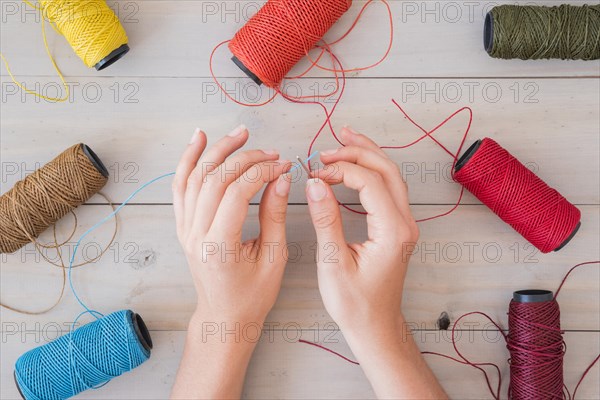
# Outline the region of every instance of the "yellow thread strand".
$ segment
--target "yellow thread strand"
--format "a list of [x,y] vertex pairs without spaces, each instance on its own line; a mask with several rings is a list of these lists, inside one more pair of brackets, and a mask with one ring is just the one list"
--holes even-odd
[[[50,52],[45,31],[44,17],[41,21],[43,41],[45,46],[46,51],[51,61],[53,66],[59,77],[65,89],[65,96],[58,98],[46,96],[28,88],[17,80],[13,74],[9,66],[8,62],[1,52],[0,55],[4,63],[6,69],[11,79],[19,88],[27,93],[31,94],[48,101],[59,102],[63,102],[67,100],[70,95],[70,91],[64,77]],[[31,3],[24,1],[29,5],[31,6]],[[33,7],[37,9],[37,7]]]

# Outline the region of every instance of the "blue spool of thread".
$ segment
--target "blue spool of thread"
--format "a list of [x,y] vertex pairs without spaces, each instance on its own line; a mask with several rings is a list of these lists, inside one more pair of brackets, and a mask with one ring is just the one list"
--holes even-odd
[[17,361],[15,367],[15,379],[21,395],[27,400],[59,400],[69,398],[87,389],[100,387],[112,379],[135,368],[147,360],[151,355],[152,342],[147,328],[141,317],[128,309],[112,313],[79,328],[51,342],[23,354]]

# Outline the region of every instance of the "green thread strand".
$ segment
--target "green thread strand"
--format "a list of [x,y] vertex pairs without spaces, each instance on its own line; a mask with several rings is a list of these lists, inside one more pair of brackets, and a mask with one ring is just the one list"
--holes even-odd
[[600,4],[591,6],[587,5],[580,6],[562,5],[553,7],[504,5],[495,7],[491,10],[486,21],[486,36],[492,35],[487,44],[486,49],[491,57],[505,59],[520,59],[525,60],[548,59],[592,60],[600,59]]

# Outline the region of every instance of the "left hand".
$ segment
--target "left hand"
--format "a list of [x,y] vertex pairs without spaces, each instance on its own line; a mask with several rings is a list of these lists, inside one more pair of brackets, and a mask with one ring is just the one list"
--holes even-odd
[[[277,151],[250,150],[234,153],[248,141],[249,133],[245,126],[241,126],[221,139],[205,152],[207,138],[203,132],[197,131],[184,152],[178,166],[173,184],[174,204],[178,238],[182,245],[191,271],[198,297],[196,314],[192,321],[227,323],[256,323],[261,325],[274,304],[279,292],[287,258],[285,225],[288,197],[291,181],[289,176],[284,174],[291,165],[289,161],[280,160]],[[257,238],[242,242],[242,227],[249,209],[249,202],[267,184],[260,203],[259,213],[260,233]]]

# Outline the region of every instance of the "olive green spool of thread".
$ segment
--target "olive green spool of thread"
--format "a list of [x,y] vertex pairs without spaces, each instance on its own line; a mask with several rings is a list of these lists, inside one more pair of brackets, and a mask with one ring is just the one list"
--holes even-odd
[[504,59],[518,59],[527,60],[548,59],[591,60],[600,59],[600,4],[591,6],[587,5],[580,6],[562,5],[553,7],[505,5],[495,7],[487,14],[484,26],[484,45],[485,49],[491,57]]

